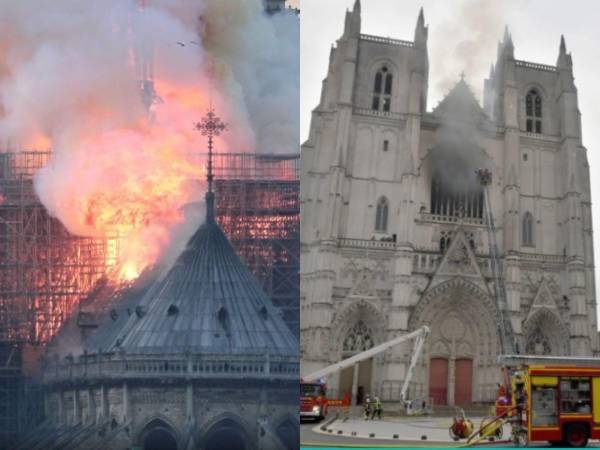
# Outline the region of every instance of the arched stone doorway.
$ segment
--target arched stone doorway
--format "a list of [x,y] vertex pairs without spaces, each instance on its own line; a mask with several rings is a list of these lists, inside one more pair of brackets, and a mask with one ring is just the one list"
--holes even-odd
[[248,438],[244,429],[241,425],[232,419],[226,418],[216,423],[207,431],[202,440],[202,444],[200,448],[204,450],[220,450],[224,449],[235,450],[248,450],[251,448],[249,444]]
[[[340,374],[339,390],[342,396],[351,395],[353,403],[360,405],[370,389],[373,369],[373,360],[371,358],[356,365],[342,370]],[[371,330],[363,320],[357,320],[347,334],[342,345],[342,360],[373,347],[374,343]]]
[[465,406],[474,402],[490,401],[494,398],[496,383],[500,378],[497,363],[497,357],[500,351],[500,342],[497,332],[497,309],[490,296],[475,284],[461,277],[456,277],[432,287],[418,303],[410,319],[410,329],[415,329],[423,325],[428,325],[431,331],[424,349],[424,356],[415,374],[413,388],[426,397],[433,398],[434,404],[441,404]]
[[278,425],[276,429],[276,433],[278,437],[284,445],[285,449],[290,450],[294,450],[299,448],[300,442],[299,430],[299,426],[298,422],[290,419],[285,419],[282,423]]
[[562,322],[558,316],[547,308],[540,308],[529,316],[524,325],[523,330],[525,345],[525,353],[535,355],[548,355],[563,356],[570,355],[568,341],[569,335]]
[[173,428],[164,421],[159,419],[156,419],[147,424],[142,432],[140,441],[144,450],[178,450],[177,438],[176,433]]
[[[332,329],[336,331],[332,336],[331,346],[333,358],[330,363],[335,363],[352,356],[382,342],[386,323],[381,314],[371,301],[351,296],[346,300],[350,303],[337,314],[333,322]],[[353,404],[361,404],[367,394],[372,393],[378,382],[377,375],[381,373],[382,360],[379,356],[343,370],[329,382],[332,394],[340,399],[346,395],[350,396]]]

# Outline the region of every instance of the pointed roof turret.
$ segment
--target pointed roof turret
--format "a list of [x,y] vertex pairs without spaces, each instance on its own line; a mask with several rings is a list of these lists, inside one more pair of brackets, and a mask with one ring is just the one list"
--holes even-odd
[[510,33],[507,25],[506,24],[505,28],[503,40],[503,53],[507,56],[511,58],[514,58],[514,46],[511,34]]
[[414,39],[415,47],[420,48],[426,48],[428,35],[428,27],[425,26],[424,12],[421,6],[419,13],[416,26],[414,35]]
[[417,23],[417,28],[425,28],[424,13],[423,7],[421,7],[419,13]]
[[355,0],[352,11],[346,10],[345,24],[344,27],[344,36],[350,36],[357,37],[360,35],[361,23],[361,7],[360,0]]
[[505,25],[504,33],[503,38],[503,42],[505,43],[510,39],[510,35],[508,27],[508,25]]
[[572,62],[571,55],[567,53],[566,45],[564,35],[561,35],[559,49],[559,55],[557,61],[557,67],[560,69],[570,69],[572,66]]
[[433,115],[442,116],[452,119],[451,120],[474,123],[478,123],[485,119],[486,115],[465,80],[463,71],[460,79],[433,111]]

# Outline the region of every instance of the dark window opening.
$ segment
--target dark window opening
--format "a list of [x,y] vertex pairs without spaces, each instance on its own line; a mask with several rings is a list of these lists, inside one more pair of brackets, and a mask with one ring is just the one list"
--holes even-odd
[[388,98],[384,98],[383,101],[383,111],[388,112],[390,111],[390,99]]
[[448,180],[437,173],[434,173],[431,187],[430,210],[431,214],[443,216],[456,216],[470,218],[483,219],[483,191],[480,185],[464,180]]
[[383,233],[387,232],[388,212],[389,207],[387,199],[385,197],[381,197],[378,201],[376,211],[375,231],[378,232]]
[[388,140],[384,140],[383,143],[383,151],[386,152],[388,151],[389,147],[389,142]]
[[393,75],[389,72],[387,67],[383,65],[375,75],[373,89],[372,110],[389,112],[391,108],[391,99],[393,80]]
[[534,222],[532,214],[530,212],[526,212],[523,218],[522,233],[522,242],[524,246],[534,246],[533,233],[533,222]]
[[381,93],[382,79],[382,73],[380,72],[378,72],[375,77],[374,90],[375,93]]
[[177,450],[178,446],[175,437],[171,431],[163,427],[157,427],[148,432],[144,439],[143,446],[143,450]]
[[379,96],[374,96],[373,98],[372,109],[375,110],[379,110]]
[[528,156],[525,152],[523,155],[523,161],[528,161]]
[[541,120],[542,116],[542,101],[541,97],[538,92],[534,88],[527,93],[525,101],[526,123],[526,128],[527,132],[534,132],[540,134],[542,133],[542,124]]

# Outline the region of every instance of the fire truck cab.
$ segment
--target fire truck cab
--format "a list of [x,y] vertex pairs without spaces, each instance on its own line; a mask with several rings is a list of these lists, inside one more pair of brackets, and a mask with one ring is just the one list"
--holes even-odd
[[[579,447],[586,446],[589,439],[600,439],[600,362],[595,358],[576,360],[579,358],[569,358],[569,363],[554,363],[549,356],[545,362],[542,357],[536,357],[537,361],[533,361],[507,368],[510,379],[508,380],[510,396],[513,435],[519,434],[513,430],[520,429],[524,440],[531,442],[547,442],[566,446]],[[522,359],[534,359],[529,356]]]
[[317,421],[321,421],[327,416],[328,410],[328,402],[326,392],[326,384],[319,381],[311,382],[301,381],[300,388],[300,419],[314,418]]

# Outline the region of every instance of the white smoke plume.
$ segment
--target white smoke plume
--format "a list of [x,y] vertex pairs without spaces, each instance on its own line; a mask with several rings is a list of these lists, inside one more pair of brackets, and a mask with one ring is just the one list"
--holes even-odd
[[466,78],[480,102],[482,98],[483,79],[488,76],[490,64],[495,62],[497,43],[502,37],[507,18],[507,12],[512,6],[516,7],[513,0],[508,0],[503,2],[492,0],[463,0],[457,8],[452,8],[442,22],[437,22],[430,27],[430,58],[432,69],[430,73],[432,78],[431,85],[434,98],[441,99],[453,87],[460,78],[460,74],[464,71]]
[[[36,176],[36,191],[49,212],[59,218],[73,234],[101,237],[116,232],[125,237],[122,257],[133,262],[132,274],[138,273],[141,265],[154,262],[172,242],[174,230],[189,232],[195,227],[185,226],[184,205],[201,199],[201,182],[205,175],[203,166],[191,161],[188,155],[206,150],[206,141],[193,126],[205,113],[211,102],[230,129],[215,143],[218,151],[298,152],[298,18],[289,12],[271,18],[263,12],[261,0],[207,0],[192,2],[185,0],[148,0],[142,13],[137,0],[56,0],[52,2],[0,0],[0,143],[7,149],[52,149],[52,162]],[[151,55],[157,98],[148,114],[139,86],[139,56],[145,52]]]

